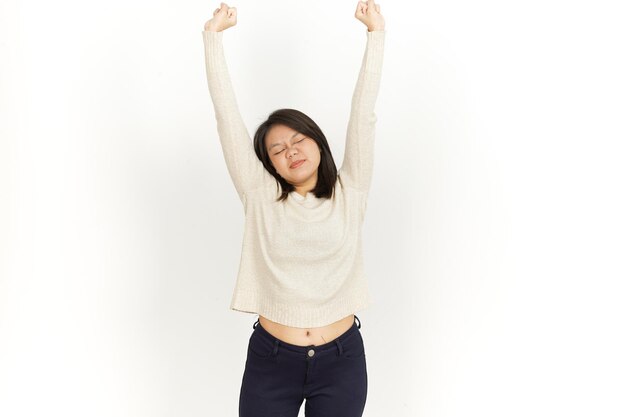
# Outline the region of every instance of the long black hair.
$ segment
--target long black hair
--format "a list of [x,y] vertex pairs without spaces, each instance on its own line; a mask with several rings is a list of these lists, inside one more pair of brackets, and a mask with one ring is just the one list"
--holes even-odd
[[334,194],[334,189],[337,179],[337,169],[329,146],[326,138],[319,126],[308,116],[300,111],[293,109],[286,108],[273,111],[265,121],[259,125],[254,136],[254,148],[257,155],[267,170],[277,181],[283,191],[276,201],[285,200],[290,192],[295,190],[294,186],[283,179],[277,172],[273,166],[265,146],[265,137],[272,126],[276,124],[286,126],[314,140],[320,148],[320,163],[318,168],[316,185],[311,192],[318,198],[332,198]]

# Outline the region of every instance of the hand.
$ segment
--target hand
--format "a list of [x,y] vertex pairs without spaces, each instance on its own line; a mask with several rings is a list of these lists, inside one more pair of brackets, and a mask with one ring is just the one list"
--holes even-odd
[[385,24],[383,16],[380,13],[380,5],[375,4],[374,0],[368,0],[365,2],[359,0],[355,14],[355,17],[366,25],[369,31],[384,30]]
[[233,26],[237,24],[237,11],[235,7],[230,8],[227,4],[222,2],[219,8],[215,9],[213,13],[213,18],[206,22],[204,28],[205,31],[209,31],[220,32]]

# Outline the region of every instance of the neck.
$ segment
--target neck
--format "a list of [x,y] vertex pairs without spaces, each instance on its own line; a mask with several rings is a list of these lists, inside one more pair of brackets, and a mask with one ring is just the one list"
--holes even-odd
[[296,189],[295,191],[299,194],[303,196],[307,196],[305,195],[311,190],[307,189]]

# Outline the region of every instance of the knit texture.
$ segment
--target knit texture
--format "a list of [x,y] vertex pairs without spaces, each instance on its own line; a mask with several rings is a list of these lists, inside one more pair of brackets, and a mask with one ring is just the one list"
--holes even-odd
[[252,140],[240,114],[227,68],[222,40],[224,32],[203,31],[207,80],[214,108],[217,130],[228,172],[244,208],[245,224],[239,270],[230,306],[232,310],[261,315],[271,320],[291,327],[308,328],[325,326],[368,307],[373,300],[369,291],[362,256],[362,228],[373,169],[375,126],[377,119],[374,109],[379,90],[383,58],[385,31],[366,31],[367,43],[352,100],[343,161],[340,168],[333,198],[317,198],[311,191],[304,197],[293,190],[285,201],[277,202],[280,188],[275,178],[266,170],[254,151]]

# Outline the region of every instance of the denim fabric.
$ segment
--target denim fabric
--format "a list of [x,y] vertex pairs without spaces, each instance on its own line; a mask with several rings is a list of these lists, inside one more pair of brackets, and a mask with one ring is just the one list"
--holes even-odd
[[365,406],[367,393],[367,380],[366,357],[360,322],[357,316],[351,328],[330,342],[320,345],[301,346],[290,344],[276,338],[264,329],[258,320],[254,323],[248,346],[246,363],[239,397],[239,417],[297,417],[302,403],[305,399],[305,417],[361,417]]

